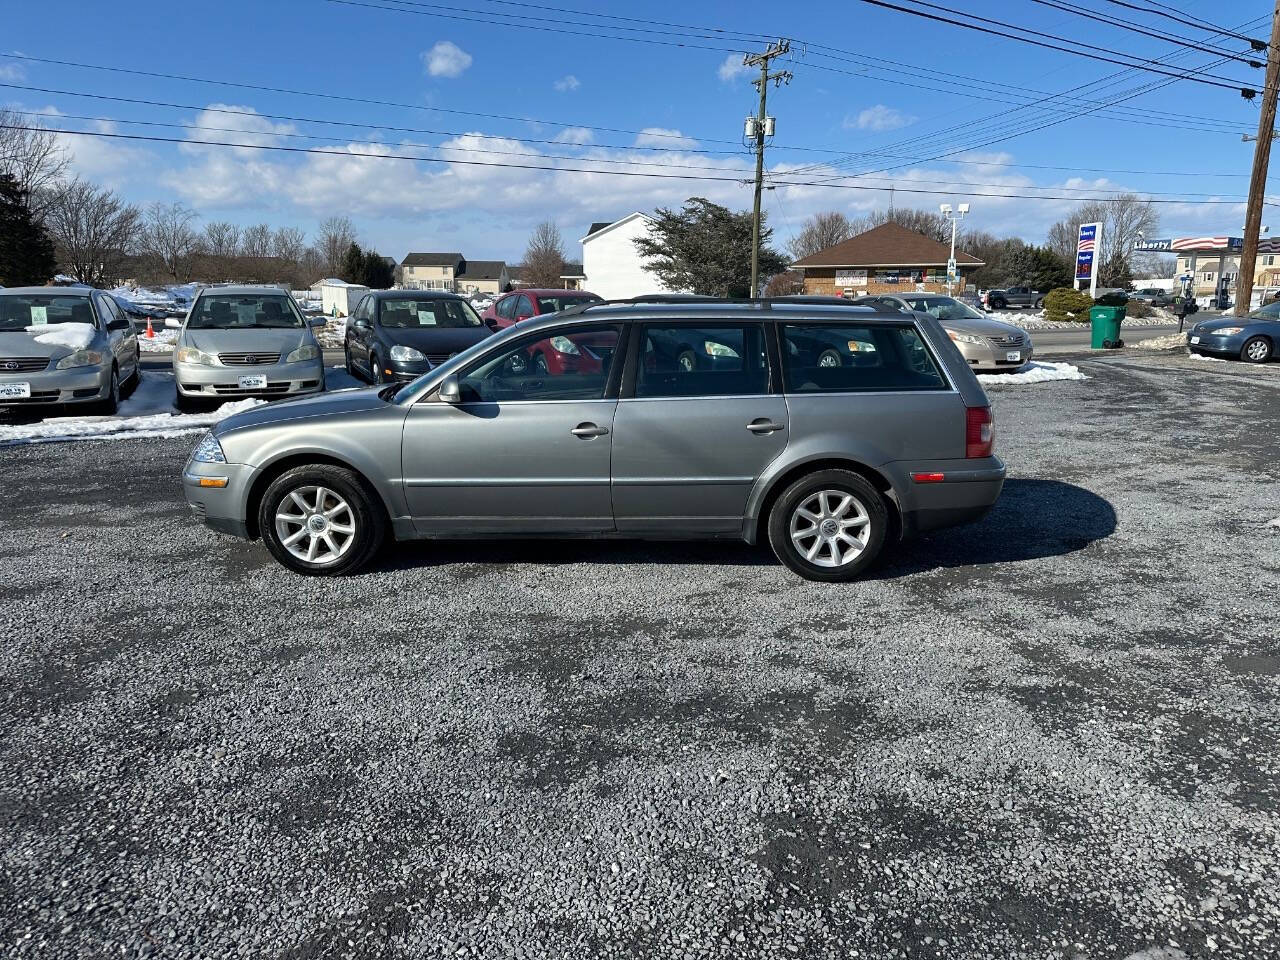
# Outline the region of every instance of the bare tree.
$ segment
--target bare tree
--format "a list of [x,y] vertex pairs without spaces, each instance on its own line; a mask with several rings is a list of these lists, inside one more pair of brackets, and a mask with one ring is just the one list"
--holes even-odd
[[243,256],[254,258],[265,258],[271,256],[273,252],[273,232],[269,224],[261,223],[243,229],[241,251]]
[[37,216],[42,215],[53,199],[51,188],[62,179],[68,167],[69,157],[54,131],[47,129],[35,118],[0,107],[0,175],[10,175],[27,195],[27,207]]
[[829,248],[851,237],[854,233],[854,225],[843,213],[836,211],[815,214],[806,220],[800,231],[791,241],[791,254],[796,261]]
[[874,211],[861,220],[853,223],[853,233],[860,233],[889,222],[895,223],[940,242],[949,242],[951,237],[951,222],[939,212],[909,208],[895,208],[891,210]]
[[332,216],[320,223],[317,233],[317,248],[326,275],[332,277],[336,276],[341,266],[343,258],[350,247],[356,240],[356,230],[350,219],[344,216]]
[[200,250],[200,236],[193,226],[199,215],[179,202],[168,204],[156,202],[148,208],[140,239],[140,246],[144,253],[154,257],[162,263],[166,272],[176,283],[186,279],[191,257]]
[[564,247],[560,232],[554,221],[548,220],[539,224],[532,233],[524,256],[522,279],[529,285],[535,287],[557,287],[561,285],[561,277],[564,273],[565,264]]
[[1150,258],[1143,254],[1135,254],[1133,250],[1134,242],[1141,236],[1151,237],[1159,228],[1159,215],[1154,204],[1134,194],[1120,194],[1107,201],[1091,201],[1081,204],[1074,212],[1052,226],[1047,236],[1047,246],[1070,263],[1075,261],[1079,224],[1097,222],[1103,223],[1101,239],[1095,252],[1095,261],[1099,266],[1124,264],[1132,273],[1149,268]]
[[323,258],[316,246],[308,246],[301,254],[298,264],[298,277],[304,286],[308,286],[316,281],[324,278],[325,274]]
[[126,204],[113,192],[76,178],[51,190],[45,213],[45,223],[57,246],[60,263],[78,281],[97,286],[107,281],[121,279],[120,268],[126,256],[136,247],[141,227],[141,217],[137,208]]
[[224,221],[215,221],[206,224],[204,231],[204,249],[210,256],[229,259],[237,256],[240,251],[240,226]]
[[283,227],[276,230],[273,237],[273,248],[275,256],[294,265],[298,264],[306,247],[306,237],[303,231],[295,227]]

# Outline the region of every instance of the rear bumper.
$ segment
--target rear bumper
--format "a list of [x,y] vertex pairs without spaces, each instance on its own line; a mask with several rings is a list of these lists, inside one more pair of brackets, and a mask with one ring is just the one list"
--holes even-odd
[[[985,515],[997,501],[1006,477],[1005,464],[995,456],[986,459],[919,462],[901,461],[886,465],[883,469],[889,474],[898,500],[904,537],[911,537],[925,532],[975,521]],[[939,482],[918,482],[915,475],[939,475],[943,478]]]

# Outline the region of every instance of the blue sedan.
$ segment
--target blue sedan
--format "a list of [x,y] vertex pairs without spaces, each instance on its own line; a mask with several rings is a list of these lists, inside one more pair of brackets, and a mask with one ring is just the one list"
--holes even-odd
[[1187,344],[1191,352],[1211,355],[1228,356],[1255,363],[1263,363],[1271,360],[1280,344],[1280,302],[1272,302],[1242,318],[1228,317],[1215,317],[1197,323],[1188,331]]

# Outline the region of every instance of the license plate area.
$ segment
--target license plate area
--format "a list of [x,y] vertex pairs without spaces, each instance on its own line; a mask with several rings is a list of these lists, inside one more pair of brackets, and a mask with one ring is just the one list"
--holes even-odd
[[31,396],[31,387],[29,382],[12,382],[8,383],[0,383],[0,400],[9,399],[29,399]]
[[267,378],[265,374],[250,375],[240,376],[238,380],[238,385],[240,389],[247,390],[259,390],[266,389],[267,385]]
[[1197,344],[1201,341],[1199,336],[1192,336],[1190,339],[1190,343]]
[[1021,353],[1017,351],[1010,351],[1006,353],[1006,362],[1021,362]]

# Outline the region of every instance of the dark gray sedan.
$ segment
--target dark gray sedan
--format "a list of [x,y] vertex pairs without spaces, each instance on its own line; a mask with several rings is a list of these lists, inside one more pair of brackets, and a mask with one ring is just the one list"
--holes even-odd
[[459,352],[488,337],[491,332],[467,299],[450,293],[401,289],[371,292],[362,299],[348,322],[344,339],[344,354],[348,373],[376,384],[394,381],[409,381],[440,365]]
[[1274,358],[1280,339],[1280,301],[1263,306],[1242,318],[1222,316],[1205,319],[1192,327],[1187,333],[1187,346],[1192,353],[1236,358],[1254,363],[1264,363]]

